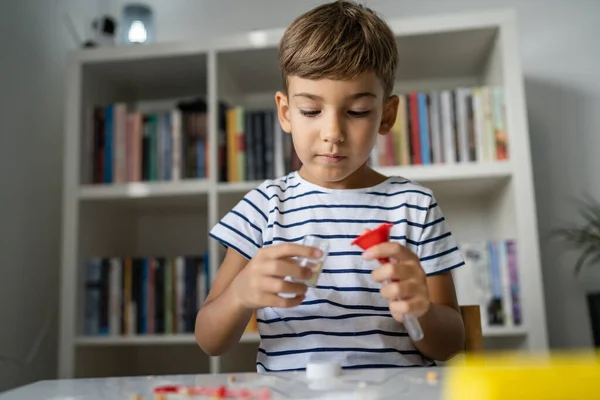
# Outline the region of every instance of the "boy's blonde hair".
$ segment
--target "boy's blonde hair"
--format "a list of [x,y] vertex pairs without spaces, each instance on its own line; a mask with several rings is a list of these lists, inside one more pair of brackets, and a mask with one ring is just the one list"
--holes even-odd
[[386,97],[393,92],[398,54],[394,34],[388,24],[369,8],[351,1],[341,0],[319,6],[298,17],[286,30],[281,40],[279,50],[279,62],[284,88],[287,93],[288,76],[295,76],[306,79],[351,79],[365,72],[374,72],[382,82]]

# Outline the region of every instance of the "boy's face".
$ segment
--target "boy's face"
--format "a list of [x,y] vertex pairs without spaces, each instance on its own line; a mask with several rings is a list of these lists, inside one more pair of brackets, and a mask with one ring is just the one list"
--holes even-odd
[[366,165],[378,134],[385,134],[390,130],[395,121],[398,104],[397,95],[384,99],[384,88],[375,74],[365,73],[352,80],[310,80],[293,76],[288,78],[288,95],[278,92],[276,96],[280,122],[283,130],[292,134],[295,149],[303,165],[301,172],[311,181],[325,187],[337,188],[358,187],[365,177],[369,176]]

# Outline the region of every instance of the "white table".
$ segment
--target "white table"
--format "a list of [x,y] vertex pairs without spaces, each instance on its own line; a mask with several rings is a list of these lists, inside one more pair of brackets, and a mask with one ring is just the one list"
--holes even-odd
[[[154,400],[153,388],[164,385],[178,385],[217,386],[224,385],[230,387],[255,389],[259,387],[270,387],[273,400],[280,399],[340,400],[377,399],[442,399],[443,366],[434,368],[419,368],[343,371],[341,376],[334,382],[325,382],[330,388],[311,388],[304,372],[269,374],[260,374],[251,373],[237,374],[156,376],[140,377],[84,379],[41,381],[0,394],[0,400],[132,400],[137,393],[144,400]],[[165,400],[199,399],[200,397],[175,396],[165,396]],[[436,377],[435,383],[427,379],[428,372]],[[229,376],[235,376],[235,382],[229,382]]]

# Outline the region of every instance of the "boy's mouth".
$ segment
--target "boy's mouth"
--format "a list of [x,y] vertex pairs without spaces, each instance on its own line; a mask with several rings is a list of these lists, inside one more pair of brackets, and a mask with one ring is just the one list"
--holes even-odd
[[346,158],[346,157],[339,154],[318,154],[317,157],[321,162],[328,164],[334,164],[340,162]]

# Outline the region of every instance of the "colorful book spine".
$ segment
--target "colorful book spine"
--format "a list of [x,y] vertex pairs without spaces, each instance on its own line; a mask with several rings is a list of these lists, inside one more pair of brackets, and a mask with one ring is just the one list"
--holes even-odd
[[[502,87],[477,86],[423,92],[414,91],[399,95],[399,108],[396,122],[392,130],[392,143],[387,139],[383,144],[379,139],[371,154],[370,163],[371,167],[383,167],[392,166],[467,163],[485,163],[509,159],[508,151],[509,137],[505,112],[505,101]],[[390,157],[389,146],[394,147]]]
[[109,258],[93,257],[85,261],[86,278],[85,283],[85,316],[83,334],[88,336],[105,335],[119,336],[124,335],[182,334],[194,332],[196,314],[205,301],[210,288],[210,269],[208,265],[208,254],[190,256],[131,258],[107,257]]
[[431,164],[431,151],[430,142],[429,119],[428,99],[426,93],[418,93],[417,97],[418,101],[419,129],[420,136],[421,156],[421,160],[423,165],[427,165]]
[[86,121],[85,137],[82,139],[90,156],[83,160],[83,184],[123,184],[131,182],[152,181],[174,181],[182,179],[208,179],[209,150],[206,111],[180,109],[139,112],[124,102],[104,105],[94,105],[86,115],[90,121]]
[[523,317],[521,303],[517,248],[516,241],[512,239],[506,240],[480,241],[475,242],[461,243],[460,248],[465,261],[465,265],[454,270],[453,274],[458,301],[462,305],[480,305],[482,327],[502,326],[511,327],[523,325]]

